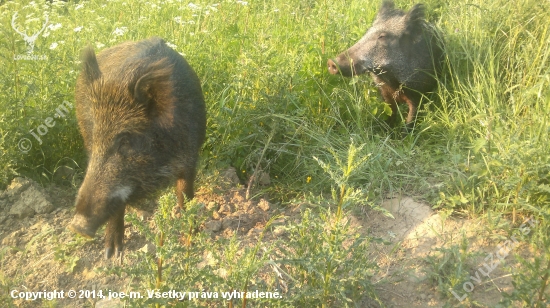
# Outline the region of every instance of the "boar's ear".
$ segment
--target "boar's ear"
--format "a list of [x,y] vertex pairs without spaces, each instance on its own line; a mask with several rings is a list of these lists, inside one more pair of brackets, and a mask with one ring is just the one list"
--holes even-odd
[[100,78],[101,74],[95,53],[92,47],[88,46],[83,50],[81,58],[82,64],[82,73],[87,83],[90,83]]
[[384,1],[382,4],[381,8],[379,9],[378,16],[380,17],[389,16],[394,10],[394,2],[392,1]]
[[145,68],[144,73],[137,76],[134,85],[130,84],[130,90],[136,102],[144,107],[149,116],[153,118],[164,115],[168,112],[169,114],[174,104],[173,92],[173,85],[171,79],[173,71],[173,65],[166,59],[162,59],[149,65]]
[[423,27],[424,19],[424,4],[417,4],[404,16],[404,20],[406,27],[406,34],[413,35],[413,36],[421,33]]

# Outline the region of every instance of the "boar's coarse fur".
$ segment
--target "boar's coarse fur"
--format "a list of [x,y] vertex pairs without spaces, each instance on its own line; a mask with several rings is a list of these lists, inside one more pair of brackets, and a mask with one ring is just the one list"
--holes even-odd
[[105,50],[96,56],[91,47],[84,49],[82,59],[82,71],[77,80],[76,91],[76,115],[89,159],[86,175],[76,198],[76,213],[69,227],[73,231],[88,237],[93,237],[100,226],[107,223],[105,238],[106,257],[121,254],[123,242],[125,205],[132,204],[150,194],[175,182],[179,206],[183,207],[184,198],[194,198],[193,186],[200,149],[205,137],[206,117],[205,105],[200,83],[196,74],[183,57],[169,47],[159,37],[136,42],[127,42]]
[[422,95],[434,88],[436,84],[435,77],[440,68],[440,62],[442,51],[433,32],[424,20],[424,8],[423,4],[417,4],[407,13],[394,8],[394,3],[390,1],[384,1],[371,27],[361,39],[353,46],[332,60],[327,61],[330,74],[336,74],[340,71],[343,76],[351,76],[370,72],[384,99],[393,108],[390,123],[395,123],[398,113],[397,102],[408,103],[409,110],[406,122],[409,128],[414,124],[417,108]]

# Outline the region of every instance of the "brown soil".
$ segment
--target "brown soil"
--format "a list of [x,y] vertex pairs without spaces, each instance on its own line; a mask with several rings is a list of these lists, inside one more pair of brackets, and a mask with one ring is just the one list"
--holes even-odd
[[[35,183],[23,181],[24,185],[13,185],[0,195],[0,253],[0,282],[8,280],[10,290],[26,291],[81,290],[119,289],[126,284],[127,277],[106,276],[95,271],[98,267],[109,266],[110,262],[103,259],[103,240],[98,238],[80,243],[77,248],[72,248],[78,239],[65,229],[74,214],[73,205],[76,189],[53,187],[44,190]],[[464,220],[450,217],[443,219],[442,214],[434,213],[428,205],[417,202],[412,197],[401,197],[386,200],[380,205],[395,217],[387,217],[382,212],[369,209],[350,217],[352,224],[361,227],[361,231],[388,241],[391,245],[371,244],[372,253],[379,267],[379,271],[372,280],[380,298],[387,307],[443,307],[446,303],[457,307],[460,303],[452,295],[442,296],[425,272],[431,268],[426,257],[439,253],[435,249],[460,243],[463,235],[469,239],[469,251],[479,253],[474,269],[481,267],[488,252],[493,252],[503,240],[484,228],[483,221]],[[279,206],[261,198],[251,201],[245,199],[246,191],[228,171],[226,181],[218,192],[199,190],[196,197],[210,209],[214,209],[214,215],[201,227],[213,237],[238,235],[243,242],[254,241],[272,215],[283,213],[285,218],[279,223],[285,224],[285,220],[299,217],[299,211],[304,205]],[[474,300],[482,306],[492,307],[500,301],[502,291],[510,292],[512,288],[510,275],[505,272],[504,266],[498,266],[488,277],[482,276],[481,281],[462,303],[465,307]],[[36,187],[34,199],[50,201],[56,209],[47,213],[18,213],[10,212],[13,206],[30,187]],[[147,249],[149,245],[133,226],[128,226],[125,235],[125,251]],[[118,307],[120,302],[66,299],[58,301],[59,307]],[[13,299],[14,305],[24,307],[41,307],[48,304],[44,302]],[[149,211],[136,211],[145,219],[152,219],[154,204]],[[4,293],[0,289],[0,297],[10,297]],[[511,262],[513,257],[509,256],[506,260]]]

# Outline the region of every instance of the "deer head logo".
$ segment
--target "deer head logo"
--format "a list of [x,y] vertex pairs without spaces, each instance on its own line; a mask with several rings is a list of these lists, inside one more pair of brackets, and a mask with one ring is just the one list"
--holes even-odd
[[19,13],[15,12],[12,18],[11,24],[14,31],[21,35],[26,43],[27,43],[27,54],[32,54],[34,49],[35,42],[38,37],[39,34],[43,32],[46,27],[48,23],[48,16],[46,16],[46,20],[42,28],[36,33],[30,36],[29,36],[24,32],[19,31],[16,27],[15,25],[15,21]]

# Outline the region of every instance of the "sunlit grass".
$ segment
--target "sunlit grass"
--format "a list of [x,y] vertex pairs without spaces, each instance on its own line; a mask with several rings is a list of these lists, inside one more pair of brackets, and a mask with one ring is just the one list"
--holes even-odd
[[[79,71],[79,53],[87,44],[99,51],[124,41],[159,36],[188,60],[201,79],[208,107],[207,137],[202,154],[201,173],[205,175],[230,165],[237,168],[244,182],[258,168],[269,173],[272,181],[270,193],[284,202],[311,193],[328,195],[333,184],[314,157],[324,161],[346,153],[354,143],[371,155],[368,164],[361,165],[347,184],[362,191],[374,203],[391,194],[408,194],[423,198],[436,206],[469,216],[485,215],[489,211],[497,211],[516,221],[533,214],[543,223],[535,241],[546,243],[550,202],[550,65],[550,3],[546,1],[464,1],[446,2],[426,0],[427,16],[444,36],[446,54],[438,88],[424,99],[415,133],[403,139],[386,126],[387,109],[378,96],[369,76],[351,79],[328,75],[325,62],[350,46],[362,36],[375,15],[379,1],[267,1],[114,1],[6,2],[0,5],[0,109],[0,187],[4,187],[17,172],[45,183],[54,182],[53,172],[63,163],[82,172],[85,165],[83,147],[74,116],[58,119],[38,143],[29,132],[43,123],[64,100],[74,102],[74,84]],[[46,60],[15,60],[16,56],[27,54],[28,46],[11,25],[16,11],[15,27],[29,35],[39,30],[48,14],[49,24],[36,39],[33,54]],[[17,147],[22,137],[33,142],[29,152],[23,152]],[[397,1],[397,7],[410,8],[413,1]],[[548,246],[540,245],[542,255],[548,257]]]

